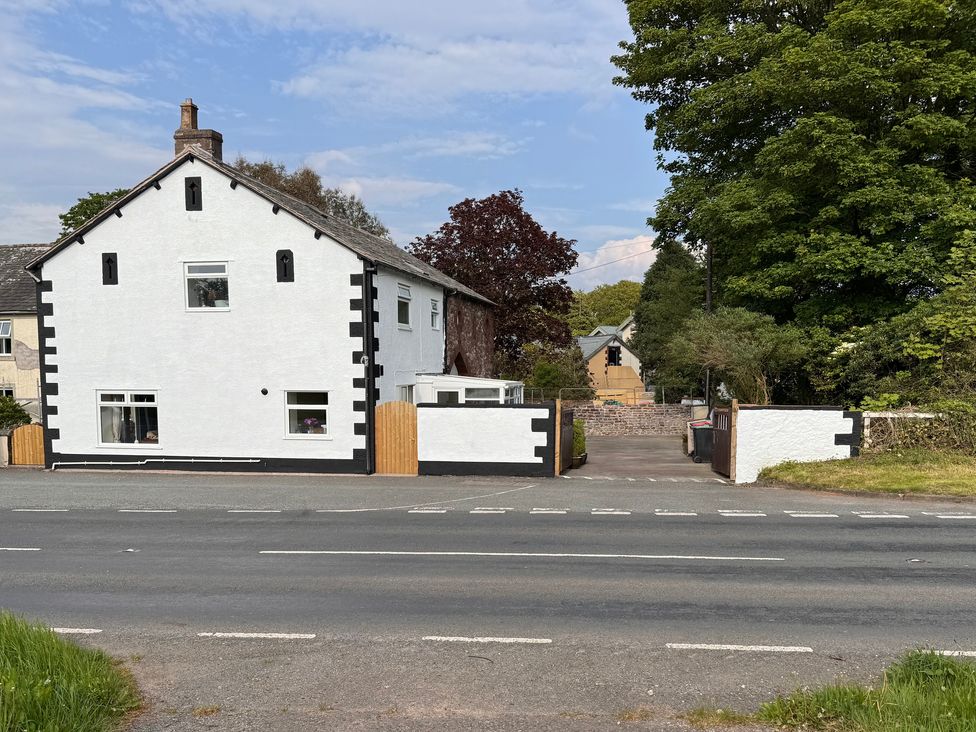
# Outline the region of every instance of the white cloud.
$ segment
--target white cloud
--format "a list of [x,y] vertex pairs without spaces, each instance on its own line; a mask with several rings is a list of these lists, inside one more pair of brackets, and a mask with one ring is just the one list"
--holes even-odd
[[650,199],[629,199],[629,200],[618,202],[610,205],[609,208],[613,210],[629,212],[644,213],[650,216],[654,211],[656,206],[656,202]]
[[359,196],[371,208],[381,208],[385,206],[405,206],[426,199],[446,194],[458,194],[461,189],[449,183],[408,178],[390,177],[376,177],[363,176],[343,179],[323,179],[327,185],[340,187],[343,191]]
[[42,243],[55,241],[60,229],[58,214],[64,212],[60,205],[32,203],[2,203],[0,207],[0,220],[2,224],[0,244],[23,243]]
[[571,274],[567,279],[574,289],[590,290],[601,284],[618,282],[623,279],[642,281],[645,272],[656,257],[656,250],[651,249],[655,237],[648,235],[642,235],[627,239],[606,241],[597,251],[580,253],[576,269],[579,274]]

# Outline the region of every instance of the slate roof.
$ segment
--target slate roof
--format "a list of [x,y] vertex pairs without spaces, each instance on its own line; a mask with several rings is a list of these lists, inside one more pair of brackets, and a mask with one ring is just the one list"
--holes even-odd
[[232,166],[214,158],[208,152],[191,145],[186,151],[135,187],[123,198],[113,203],[83,226],[59,241],[51,252],[30,263],[32,269],[85,233],[117,209],[123,208],[127,202],[155,184],[190,157],[199,160],[217,169],[239,184],[292,214],[316,230],[330,237],[367,260],[430,281],[447,289],[488,304],[494,303],[466,286],[406,252],[391,241],[362,230],[242,173]]
[[0,245],[0,313],[10,314],[15,313],[36,313],[36,297],[35,282],[25,269],[27,264],[50,248],[51,244],[15,244],[13,245]]
[[585,360],[588,360],[607,345],[614,341],[633,354],[633,350],[626,345],[620,338],[618,334],[614,333],[609,335],[600,335],[578,336],[577,342],[583,354]]

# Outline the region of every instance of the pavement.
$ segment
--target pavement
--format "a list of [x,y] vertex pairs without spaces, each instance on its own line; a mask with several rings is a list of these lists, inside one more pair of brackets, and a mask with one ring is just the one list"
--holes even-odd
[[885,664],[913,646],[976,655],[972,609],[976,596],[976,505],[846,496],[731,485],[706,478],[486,480],[172,474],[12,472],[0,474],[0,604],[126,660],[148,698],[148,711],[135,723],[136,730],[518,730],[687,729],[680,712],[703,706],[751,711],[778,692],[839,679],[874,681]]

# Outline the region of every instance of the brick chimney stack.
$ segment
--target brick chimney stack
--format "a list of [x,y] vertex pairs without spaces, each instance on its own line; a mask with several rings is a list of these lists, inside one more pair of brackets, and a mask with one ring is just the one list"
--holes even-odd
[[181,117],[180,128],[174,133],[175,147],[175,155],[178,156],[184,152],[188,146],[194,145],[208,152],[217,160],[222,160],[222,145],[223,139],[221,133],[210,129],[198,130],[198,108],[189,97],[181,105]]

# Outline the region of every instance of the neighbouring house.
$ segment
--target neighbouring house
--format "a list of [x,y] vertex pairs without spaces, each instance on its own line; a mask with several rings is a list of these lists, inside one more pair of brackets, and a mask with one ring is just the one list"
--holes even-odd
[[617,335],[625,343],[629,342],[636,329],[635,319],[632,314],[620,324],[616,326],[610,325],[600,325],[593,329],[589,334],[590,336],[605,335]]
[[588,367],[591,385],[598,399],[611,399],[627,403],[635,403],[652,400],[652,396],[645,393],[645,387],[640,376],[641,364],[637,355],[617,333],[579,336],[577,341]]
[[41,381],[37,311],[37,295],[34,281],[24,268],[27,264],[45,252],[51,244],[17,244],[13,245],[0,245],[0,396],[12,397],[25,408],[35,421],[41,421],[40,403]]
[[197,107],[189,99],[181,105],[181,127],[175,134],[175,158],[132,188],[128,194],[29,263],[40,294],[40,355],[47,467],[97,467],[348,472],[375,471],[375,406],[396,399],[414,402],[433,374],[449,374],[460,391],[486,389],[506,399],[511,383],[487,378],[492,374],[492,302],[382,238],[371,235],[245,175],[223,161],[221,133],[197,128]]

